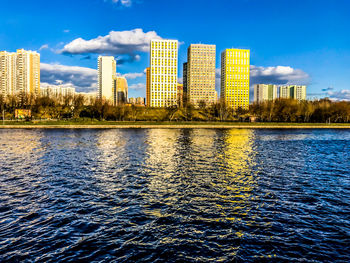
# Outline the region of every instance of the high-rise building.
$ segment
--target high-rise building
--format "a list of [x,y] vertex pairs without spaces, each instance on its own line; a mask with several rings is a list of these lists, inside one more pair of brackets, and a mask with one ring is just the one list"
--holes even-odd
[[306,100],[306,86],[304,85],[283,85],[279,87],[279,97],[282,98],[291,99],[302,100]]
[[216,102],[215,93],[215,71],[216,47],[215,45],[197,44],[191,44],[188,50],[187,73],[187,96],[189,101],[193,104],[197,106],[202,101],[208,104]]
[[152,40],[150,47],[150,107],[165,107],[175,105],[177,104],[177,78],[178,56],[178,40]]
[[184,103],[183,104],[184,100],[183,102],[184,98],[184,91],[183,86],[185,85],[181,84],[178,84],[177,89],[177,99],[178,105],[179,107],[183,107]]
[[183,104],[186,104],[187,102],[187,80],[188,70],[187,72],[188,68],[188,63],[186,62],[184,63],[183,64]]
[[150,96],[151,94],[150,90],[151,84],[150,67],[147,67],[146,70],[146,103],[147,107],[150,107],[150,102],[151,100]]
[[5,51],[1,51],[0,54],[0,92],[3,96],[12,95],[16,85],[16,53],[10,53]]
[[98,98],[100,99],[104,99],[108,101],[113,104],[115,104],[116,96],[115,83],[116,85],[115,79],[116,81],[116,61],[113,56],[99,56],[98,59]]
[[19,49],[16,53],[0,52],[0,87],[2,95],[29,94],[40,95],[40,55],[36,52]]
[[254,87],[254,102],[259,103],[266,101],[272,101],[276,99],[277,99],[277,85],[269,84],[255,84]]
[[249,84],[250,62],[250,50],[240,49],[226,49],[221,55],[221,98],[229,107],[247,109],[249,108]]
[[116,77],[116,85],[115,89],[116,91],[115,105],[122,105],[128,102],[128,84],[126,78],[122,77]]
[[30,94],[28,93],[35,94],[40,94],[40,55],[36,52],[30,51],[26,51],[22,49],[17,50],[16,67],[16,87],[14,93]]
[[291,93],[293,94],[293,98],[297,100],[306,100],[306,86],[304,85],[292,85],[291,88]]

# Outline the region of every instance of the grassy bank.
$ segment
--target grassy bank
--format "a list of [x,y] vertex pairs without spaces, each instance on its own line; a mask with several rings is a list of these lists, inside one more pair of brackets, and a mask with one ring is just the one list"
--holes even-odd
[[10,121],[0,122],[0,128],[343,128],[350,129],[350,123],[332,123],[328,124],[322,123],[277,123],[259,122],[255,123],[243,122],[174,122],[166,122],[138,121],[134,122],[128,121],[110,121],[84,120],[78,119],[80,120],[69,120],[65,121],[61,120],[57,121],[30,121],[26,122],[22,121]]

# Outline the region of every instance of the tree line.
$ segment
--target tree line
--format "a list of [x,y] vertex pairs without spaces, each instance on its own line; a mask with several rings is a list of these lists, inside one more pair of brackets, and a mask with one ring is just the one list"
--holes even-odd
[[262,103],[250,105],[249,110],[239,108],[235,109],[228,107],[222,102],[207,105],[205,102],[200,102],[198,107],[194,107],[191,103],[186,103],[182,106],[172,106],[164,108],[154,108],[131,105],[112,106],[108,101],[96,99],[89,99],[81,95],[69,95],[58,98],[46,97],[37,97],[29,95],[11,96],[4,97],[0,94],[0,110],[5,113],[5,120],[14,119],[14,113],[16,109],[30,109],[32,113],[31,119],[55,119],[59,120],[70,119],[82,119],[116,121],[249,121],[253,119],[260,122],[293,122],[316,123],[324,123],[328,122],[337,123],[348,123],[350,120],[350,102],[343,101],[335,102],[328,99],[323,99],[312,101],[300,101],[289,99],[279,99]]

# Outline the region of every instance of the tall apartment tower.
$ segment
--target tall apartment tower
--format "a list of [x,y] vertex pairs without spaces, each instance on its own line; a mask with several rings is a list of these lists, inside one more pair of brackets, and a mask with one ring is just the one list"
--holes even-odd
[[150,93],[151,95],[150,90],[151,85],[150,76],[151,78],[150,73],[150,67],[147,67],[146,70],[146,106],[149,107],[150,107],[150,100],[151,102]]
[[304,85],[283,85],[279,87],[279,97],[282,98],[291,99],[302,100],[306,100],[306,86]]
[[122,105],[128,102],[128,84],[126,78],[122,77],[116,77],[116,89],[115,87],[116,92],[115,105]]
[[4,51],[0,52],[0,92],[4,95],[29,94],[40,95],[40,55],[36,52],[20,49],[15,53],[10,53]]
[[12,95],[14,91],[16,84],[16,53],[10,53],[5,51],[1,51],[0,54],[0,92],[3,96]]
[[16,87],[13,93],[31,94],[35,94],[40,95],[40,56],[37,52],[31,51],[26,51],[22,49],[18,49],[16,57]]
[[115,105],[116,99],[116,89],[115,91],[116,85],[115,86],[116,76],[116,61],[113,56],[99,56],[98,59],[98,98],[100,99],[104,99]]
[[276,99],[277,99],[277,85],[269,84],[255,84],[254,87],[254,102],[259,103],[261,103],[265,101],[272,101]]
[[221,98],[226,104],[226,105],[235,109],[239,108],[245,109],[249,109],[249,83],[250,61],[250,50],[240,49],[227,49],[221,53]]
[[177,79],[178,57],[178,40],[152,40],[150,47],[150,107],[163,107],[172,106],[177,104]]
[[189,102],[197,106],[198,106],[199,102],[203,101],[208,104],[214,103],[216,102],[215,91],[215,71],[216,47],[215,45],[197,44],[191,44],[188,50],[187,73],[187,95]]

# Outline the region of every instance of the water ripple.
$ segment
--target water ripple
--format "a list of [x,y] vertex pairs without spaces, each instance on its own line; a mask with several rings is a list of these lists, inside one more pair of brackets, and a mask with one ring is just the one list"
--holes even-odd
[[242,130],[162,129],[130,130],[0,130],[0,262],[250,262],[350,262],[350,132],[345,130]]

